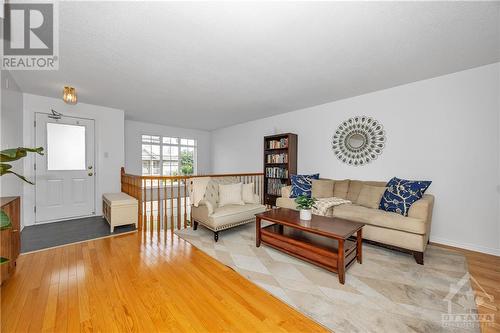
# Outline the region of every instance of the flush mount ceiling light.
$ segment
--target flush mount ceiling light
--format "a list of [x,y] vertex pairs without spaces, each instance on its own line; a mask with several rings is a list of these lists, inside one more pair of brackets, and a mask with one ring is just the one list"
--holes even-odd
[[63,95],[63,99],[65,103],[74,105],[75,104],[77,103],[77,97],[76,90],[74,87],[66,86],[64,88]]

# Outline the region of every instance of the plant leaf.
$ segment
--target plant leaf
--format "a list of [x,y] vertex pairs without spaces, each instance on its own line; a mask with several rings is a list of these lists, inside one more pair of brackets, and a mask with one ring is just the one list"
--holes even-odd
[[2,167],[1,173],[0,175],[11,174],[12,174],[16,176],[26,182],[32,185],[34,185],[34,183],[30,181],[23,176],[13,171],[9,170],[4,170]]
[[12,226],[11,223],[10,219],[6,213],[2,210],[0,210],[0,230],[7,229],[5,228],[9,228]]
[[4,163],[0,163],[0,176],[6,174],[4,173],[8,173],[6,171],[12,168],[12,165]]
[[0,162],[9,162],[21,159],[21,158],[26,157],[28,152],[33,152],[38,154],[43,155],[43,147],[31,148],[20,147],[12,149],[8,149],[0,151]]

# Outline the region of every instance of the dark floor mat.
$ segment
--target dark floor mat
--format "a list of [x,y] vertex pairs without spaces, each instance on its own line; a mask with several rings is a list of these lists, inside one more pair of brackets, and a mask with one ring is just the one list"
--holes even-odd
[[21,233],[21,253],[29,252],[33,251],[76,242],[93,239],[135,230],[135,225],[130,225],[115,227],[114,233],[111,233],[109,225],[103,217],[90,217],[84,218],[24,227]]

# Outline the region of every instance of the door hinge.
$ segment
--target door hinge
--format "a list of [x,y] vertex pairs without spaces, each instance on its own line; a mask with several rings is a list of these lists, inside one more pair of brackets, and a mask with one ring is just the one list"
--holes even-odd
[[36,162],[34,165],[34,170],[36,170]]
[[34,206],[34,213],[36,213],[36,206]]
[[36,119],[34,122],[34,127],[36,127]]

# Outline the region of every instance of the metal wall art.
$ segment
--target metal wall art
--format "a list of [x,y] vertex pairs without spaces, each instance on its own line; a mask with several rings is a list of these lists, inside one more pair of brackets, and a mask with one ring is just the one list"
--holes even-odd
[[383,127],[378,121],[366,116],[357,116],[348,119],[339,125],[333,136],[332,145],[333,150],[338,159],[347,164],[355,166],[359,166],[364,165],[377,158],[381,154],[384,147],[386,139]]

